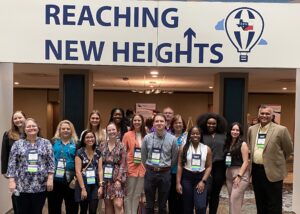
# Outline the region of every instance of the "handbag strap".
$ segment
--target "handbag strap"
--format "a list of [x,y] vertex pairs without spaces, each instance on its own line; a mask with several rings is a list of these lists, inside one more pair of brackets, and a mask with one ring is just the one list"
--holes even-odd
[[86,167],[82,169],[82,173],[86,171],[86,170],[89,166],[91,163],[93,159],[92,159],[90,160],[89,161],[89,162]]

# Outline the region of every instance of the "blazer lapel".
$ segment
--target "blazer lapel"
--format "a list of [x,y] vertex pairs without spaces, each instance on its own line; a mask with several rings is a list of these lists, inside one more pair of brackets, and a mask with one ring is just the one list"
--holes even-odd
[[275,129],[274,128],[274,124],[271,122],[269,129],[267,133],[267,136],[266,137],[264,150],[264,152],[268,144],[269,143]]
[[252,155],[254,152],[255,145],[257,142],[256,143],[258,132],[260,125],[261,124],[257,124],[253,127],[253,131],[251,135],[252,135],[251,137],[252,141],[251,139]]

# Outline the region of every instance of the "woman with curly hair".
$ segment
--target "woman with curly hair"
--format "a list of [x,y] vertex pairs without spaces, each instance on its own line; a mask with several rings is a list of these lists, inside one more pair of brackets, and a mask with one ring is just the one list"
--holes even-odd
[[117,136],[120,141],[122,141],[124,135],[129,129],[129,127],[127,127],[126,122],[124,111],[122,108],[115,108],[113,109],[112,109],[109,121],[111,124],[111,122],[115,124],[117,129]]
[[227,134],[227,138],[225,147],[227,172],[226,170],[226,182],[229,195],[229,209],[231,214],[240,214],[242,208],[244,193],[249,184],[249,179],[248,160],[249,150],[246,142],[242,139],[243,133],[241,124],[237,122],[231,123],[231,125],[229,130]]
[[189,130],[186,143],[182,145],[179,152],[177,173],[176,182],[176,189],[178,193],[183,195],[183,206],[185,214],[194,214],[194,207],[197,214],[205,214],[206,212],[207,188],[206,183],[211,171],[212,165],[211,159],[212,155],[211,151],[209,147],[200,142],[201,137],[201,133],[200,129],[196,125]]
[[209,214],[216,214],[218,209],[219,201],[219,195],[222,187],[225,181],[225,174],[226,170],[224,149],[226,138],[226,129],[227,123],[225,119],[221,116],[217,114],[209,112],[202,115],[198,117],[197,122],[198,127],[202,130],[202,138],[201,142],[210,147],[213,153],[212,158],[212,163],[211,182],[209,182],[208,193],[209,210]]

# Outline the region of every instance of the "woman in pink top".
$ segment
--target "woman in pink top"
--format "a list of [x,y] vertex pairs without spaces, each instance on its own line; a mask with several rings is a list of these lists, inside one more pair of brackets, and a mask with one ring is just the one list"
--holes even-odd
[[141,148],[142,140],[146,134],[145,128],[144,119],[142,115],[137,115],[137,114],[133,116],[131,127],[129,132],[125,133],[122,142],[127,151],[128,176],[127,179],[127,194],[125,198],[125,214],[136,214],[138,206],[140,196],[143,191],[144,185],[144,181],[145,169],[141,161]]

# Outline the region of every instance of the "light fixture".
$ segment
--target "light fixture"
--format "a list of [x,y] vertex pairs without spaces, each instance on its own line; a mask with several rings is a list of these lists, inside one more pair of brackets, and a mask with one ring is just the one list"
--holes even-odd
[[92,86],[95,87],[96,85],[94,82]]
[[209,89],[213,89],[213,86],[209,86]]
[[151,75],[153,76],[154,75],[158,76],[157,75],[160,73],[157,71],[151,71],[150,74]]
[[282,90],[287,90],[287,88],[285,87],[283,87]]
[[20,83],[16,81],[15,83],[14,81],[14,85],[19,85]]

